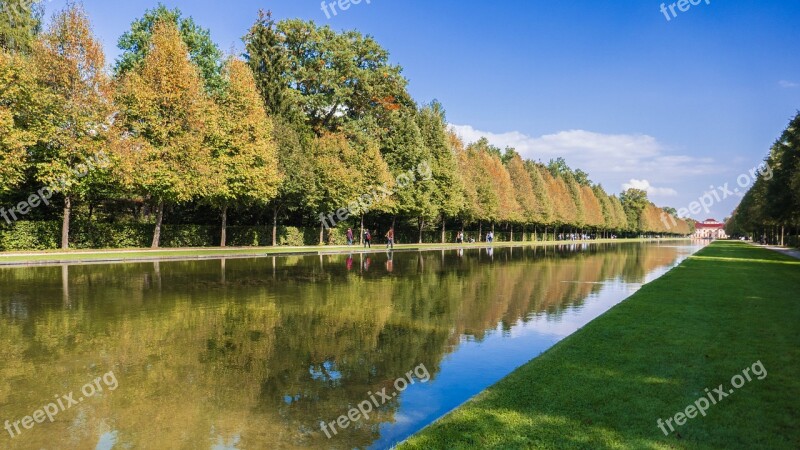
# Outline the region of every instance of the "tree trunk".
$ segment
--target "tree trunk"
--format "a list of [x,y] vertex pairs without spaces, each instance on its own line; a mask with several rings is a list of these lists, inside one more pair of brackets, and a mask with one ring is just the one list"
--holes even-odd
[[61,237],[61,249],[69,249],[69,231],[70,227],[71,205],[71,199],[69,195],[65,196],[65,200],[63,212],[62,230]]
[[163,220],[164,206],[164,202],[160,201],[157,206],[156,221],[151,248],[159,248],[160,242],[160,238]]
[[275,247],[277,242],[277,224],[278,208],[276,205],[273,209],[272,235],[272,246]]
[[360,247],[364,245],[364,216],[362,212],[361,216],[360,225],[359,243]]
[[441,243],[444,244],[446,243],[446,220],[444,215],[442,215],[442,226],[441,239]]
[[480,242],[482,241],[482,221],[479,221],[479,233],[477,241]]
[[319,244],[320,246],[324,245],[324,223],[321,222],[320,229],[319,240]]
[[227,221],[227,213],[228,207],[226,203],[222,208],[221,215],[221,226],[220,247],[226,247],[226,243]]
[[513,234],[513,225],[510,225],[510,242],[514,243],[512,242],[514,241]]
[[781,236],[780,245],[783,246],[784,246],[784,238],[785,228],[782,224],[781,229]]
[[423,243],[423,236],[424,220],[421,216],[418,220],[419,227],[418,228],[418,243],[421,244]]

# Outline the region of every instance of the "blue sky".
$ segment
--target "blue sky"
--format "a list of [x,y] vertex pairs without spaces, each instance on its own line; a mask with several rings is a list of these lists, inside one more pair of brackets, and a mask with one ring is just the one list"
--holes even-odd
[[[587,170],[593,179],[615,194],[630,185],[647,188],[654,203],[684,209],[713,187],[746,190],[746,178],[739,177],[761,162],[771,145],[800,107],[800,60],[795,49],[800,39],[800,1],[744,1],[700,0],[683,13],[675,6],[669,21],[660,10],[661,0],[581,1],[430,1],[364,0],[328,19],[318,0],[235,1],[173,0],[162,3],[180,9],[208,29],[223,50],[242,47],[240,39],[254,20],[258,9],[271,9],[277,19],[297,17],[341,29],[355,29],[375,37],[404,69],[411,93],[419,103],[437,99],[447,108],[448,120],[467,141],[485,135],[498,146],[514,145],[525,157],[544,161],[563,155],[571,166]],[[158,1],[83,0],[98,36],[104,42],[109,61],[117,57],[116,41],[133,20]],[[736,193],[691,217],[723,219],[740,200]],[[48,1],[48,14],[63,6],[64,0]]]

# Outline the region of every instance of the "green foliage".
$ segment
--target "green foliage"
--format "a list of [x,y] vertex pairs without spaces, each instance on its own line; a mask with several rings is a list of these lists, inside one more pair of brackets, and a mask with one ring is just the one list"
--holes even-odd
[[244,39],[246,49],[245,58],[253,72],[259,92],[261,93],[264,105],[268,113],[274,116],[293,117],[294,112],[291,100],[293,94],[289,89],[289,66],[288,57],[283,44],[283,37],[277,31],[271,12],[259,11],[258,18]]
[[42,0],[3,0],[0,4],[0,50],[28,52],[32,49],[35,39],[41,28],[42,18],[44,11]]
[[37,66],[25,56],[0,50],[0,194],[10,191],[23,182],[30,163],[30,149],[36,144],[48,140],[52,132],[49,113],[53,101],[52,97],[39,81]]
[[798,112],[772,147],[769,156],[755,173],[756,178],[751,188],[745,195],[726,225],[726,231],[731,235],[750,235],[759,240],[763,235],[773,242],[780,243],[779,235],[784,235],[787,227],[796,232],[800,226],[800,112]]
[[0,227],[0,250],[6,251],[15,250],[42,250],[58,248],[60,224],[56,222],[30,221],[19,221],[10,226]]
[[430,156],[429,162],[433,180],[433,197],[432,204],[437,210],[428,212],[453,218],[464,206],[464,190],[463,181],[458,172],[458,166],[455,153],[450,146],[446,129],[446,121],[444,108],[439,102],[435,101],[421,108],[417,116],[417,122],[423,142]]
[[644,190],[631,188],[620,194],[620,200],[621,204],[624,209],[627,221],[632,231],[642,231],[641,224],[642,213],[649,204],[647,194]]
[[[65,209],[63,241],[81,247],[144,246],[144,233],[153,232],[153,245],[208,245],[216,240],[218,213],[222,210],[226,242],[232,245],[343,242],[343,230],[333,229],[326,238],[313,230],[321,215],[349,207],[355,215],[347,223],[384,230],[397,223],[397,236],[406,241],[448,240],[447,224],[498,229],[497,241],[530,226],[616,231],[643,225],[641,211],[622,196],[631,211],[640,211],[628,218],[619,200],[592,186],[588,174],[558,158],[546,165],[524,160],[513,148],[502,150],[483,138],[467,147],[448,129],[444,108],[437,100],[419,108],[411,98],[399,66],[390,62],[388,52],[372,38],[353,31],[340,32],[302,20],[274,21],[270,13],[261,12],[244,39],[246,50],[243,62],[231,56],[223,66],[209,32],[178,11],[161,5],[144,13],[118,41],[123,52],[115,66],[115,81],[108,78],[101,48],[81,7],[72,5],[60,13],[35,45],[0,53],[0,195],[13,201],[27,197],[30,188],[53,184],[60,188],[52,203]],[[395,192],[371,204],[366,215],[352,206],[362,197],[384,189]],[[88,160],[97,159],[100,149],[107,155],[108,170],[74,171]],[[793,148],[793,134],[774,153],[785,167],[794,164],[784,148]],[[780,182],[800,191],[800,175],[782,172]],[[41,207],[35,216],[51,221],[58,213]],[[78,210],[75,230],[68,230],[71,207]],[[660,211],[651,207],[646,218],[649,229]],[[775,190],[762,179],[755,185],[766,194]],[[47,247],[51,241],[27,239],[32,247]],[[750,200],[760,215],[776,212]],[[38,24],[31,21],[25,35],[34,37]],[[164,211],[171,213],[161,235]],[[0,43],[8,35],[0,22]],[[228,228],[228,209],[235,212]]]
[[222,54],[210,37],[210,31],[197,25],[191,17],[183,17],[179,9],[170,10],[160,3],[156,8],[147,10],[143,16],[131,23],[131,29],[123,34],[118,41],[118,46],[123,52],[116,62],[114,70],[117,76],[122,76],[138,67],[144,60],[151,48],[153,31],[158,22],[170,22],[176,26],[187,49],[190,59],[200,69],[207,90],[216,91],[224,85],[221,74],[221,65]]
[[[323,130],[334,131],[349,120],[360,120],[368,117],[381,118],[401,108],[411,108],[412,103],[405,89],[407,81],[400,73],[401,67],[388,63],[388,53],[372,38],[355,31],[337,33],[327,26],[318,26],[312,22],[294,19],[281,21],[276,28],[279,38],[266,40],[265,45],[275,46],[277,40],[282,46],[284,54],[291,70],[287,72],[288,84],[294,91],[294,98],[309,124],[320,134]],[[281,67],[281,57],[276,56],[275,67]]]

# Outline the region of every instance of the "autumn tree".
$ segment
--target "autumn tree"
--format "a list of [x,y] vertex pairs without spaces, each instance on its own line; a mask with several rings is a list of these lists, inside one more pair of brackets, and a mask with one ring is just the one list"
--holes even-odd
[[553,176],[548,169],[542,170],[543,177],[547,183],[548,191],[554,206],[554,226],[559,227],[574,225],[577,221],[577,207],[567,185],[562,177]]
[[473,215],[479,222],[479,235],[483,236],[482,229],[482,222],[486,221],[493,224],[501,218],[501,197],[504,195],[493,178],[486,175],[491,173],[500,174],[496,169],[494,158],[499,160],[500,150],[488,143],[486,139],[482,138],[468,146],[466,151],[468,180],[475,188],[475,201]]
[[281,177],[278,171],[277,150],[272,137],[272,121],[267,117],[250,68],[241,60],[231,57],[225,64],[223,72],[224,87],[216,99],[217,107],[216,126],[211,132],[213,143],[213,166],[218,172],[219,182],[213,184],[218,189],[210,193],[209,200],[221,208],[222,219],[220,245],[224,247],[227,241],[227,215],[229,204],[247,204],[264,205],[268,203],[276,196]]
[[326,222],[330,225],[330,213],[336,222],[344,219],[338,219],[340,213],[343,218],[347,211],[348,204],[359,198],[365,183],[358,164],[359,158],[358,151],[350,143],[343,133],[326,133],[314,139],[307,155],[312,165],[313,185],[309,191],[304,194],[304,201],[306,208],[310,211],[319,211],[320,222],[319,245],[324,244],[324,230]]
[[392,174],[391,169],[382,155],[380,140],[367,131],[371,127],[362,127],[356,122],[351,122],[343,127],[347,137],[356,152],[352,162],[357,174],[355,182],[360,185],[357,188],[361,196],[357,201],[357,208],[353,208],[353,198],[347,206],[349,211],[360,218],[360,239],[363,238],[365,214],[373,212],[390,213],[396,211],[398,204],[398,198],[394,195],[384,195],[385,193],[394,191],[396,178]]
[[479,207],[477,189],[473,182],[473,165],[470,157],[461,138],[452,131],[448,131],[448,142],[454,153],[458,169],[458,173],[463,189],[463,201],[457,215],[461,220],[461,230],[463,231],[466,224],[477,220]]
[[211,38],[210,31],[197,25],[191,17],[183,17],[181,12],[178,8],[170,10],[160,3],[156,8],[147,10],[143,16],[132,23],[130,30],[125,32],[119,39],[118,46],[123,51],[116,63],[114,69],[116,74],[119,78],[143,63],[147,55],[153,47],[153,37],[156,25],[161,22],[168,22],[172,24],[179,30],[180,38],[184,44],[190,59],[199,69],[203,79],[205,88],[210,92],[216,91],[222,88],[223,82],[221,71],[222,67],[222,54]]
[[[523,211],[517,200],[515,187],[506,166],[503,163],[500,155],[489,153],[490,158],[489,165],[488,177],[494,181],[499,202],[498,206],[499,208],[496,220],[509,224],[512,228],[514,223],[521,223],[523,220]],[[512,239],[513,237],[513,227],[512,229]],[[494,223],[492,229],[494,231]]]
[[524,224],[530,224],[537,223],[539,216],[538,212],[539,208],[538,200],[533,185],[530,175],[520,155],[515,150],[508,148],[505,153],[504,158],[517,203],[521,209],[520,222]]
[[612,229],[623,231],[628,231],[632,229],[632,228],[628,220],[627,214],[619,197],[613,195],[609,197],[612,208],[614,220],[613,224]]
[[25,180],[26,171],[30,165],[29,151],[35,144],[47,141],[52,132],[52,123],[50,119],[53,101],[52,94],[41,85],[37,66],[23,55],[0,50],[0,194],[9,192]]
[[584,212],[585,224],[590,227],[597,229],[603,228],[605,224],[602,207],[599,200],[595,194],[594,190],[589,185],[581,185],[580,188],[582,204],[583,204]]
[[153,26],[152,47],[140,64],[123,76],[116,97],[119,112],[118,123],[124,138],[119,146],[120,170],[124,182],[135,192],[149,199],[156,208],[156,224],[151,247],[159,247],[165,205],[191,200],[215,191],[213,184],[218,178],[213,176],[210,148],[207,144],[207,118],[213,107],[205,94],[203,82],[199,70],[188,58],[188,49],[174,23],[162,20]]
[[570,196],[575,206],[575,218],[569,224],[581,229],[587,224],[585,207],[581,191],[581,186],[571,171],[567,171],[562,174],[560,178],[562,178],[568,190]]
[[[532,161],[525,161],[525,166],[529,176],[533,190],[537,200],[536,205],[533,223],[542,225],[546,227],[552,224],[555,218],[553,203],[547,184],[543,175],[544,167]],[[536,239],[536,228],[534,228],[534,239]]]
[[36,179],[60,192],[64,198],[61,248],[68,249],[70,223],[73,200],[84,197],[96,171],[107,165],[108,157],[104,151],[108,141],[108,124],[112,110],[111,99],[111,82],[105,72],[105,57],[100,43],[93,35],[89,20],[82,7],[72,4],[56,15],[34,51],[40,79],[54,100],[52,120],[55,128],[47,144],[36,148]]

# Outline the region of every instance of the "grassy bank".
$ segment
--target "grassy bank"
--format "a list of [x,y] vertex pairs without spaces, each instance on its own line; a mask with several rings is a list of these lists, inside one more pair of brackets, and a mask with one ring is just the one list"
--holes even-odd
[[[489,448],[745,448],[800,449],[800,287],[800,261],[768,250],[734,242],[716,242],[541,355],[447,416],[408,440],[400,449]],[[676,429],[667,436],[657,427],[657,419],[671,418],[722,383],[728,396],[713,405],[681,426],[671,424]],[[760,380],[755,376],[731,394],[731,379],[760,360],[768,375]]]
[[[142,249],[79,250],[69,251],[51,250],[53,251],[14,252],[0,253],[0,265],[53,264],[79,262],[118,262],[148,260],[236,257],[257,257],[294,254],[319,254],[369,252],[374,253],[386,251],[385,244],[374,244],[370,250],[358,245],[352,247],[342,246],[268,247],[211,248]],[[603,239],[587,241],[547,241],[525,242],[496,242],[491,246],[497,248],[503,247],[540,246],[547,245],[617,243],[657,241],[644,239]],[[473,248],[485,248],[487,243],[474,243],[470,244],[397,244],[394,250],[423,250]],[[658,243],[682,239],[660,239]]]

